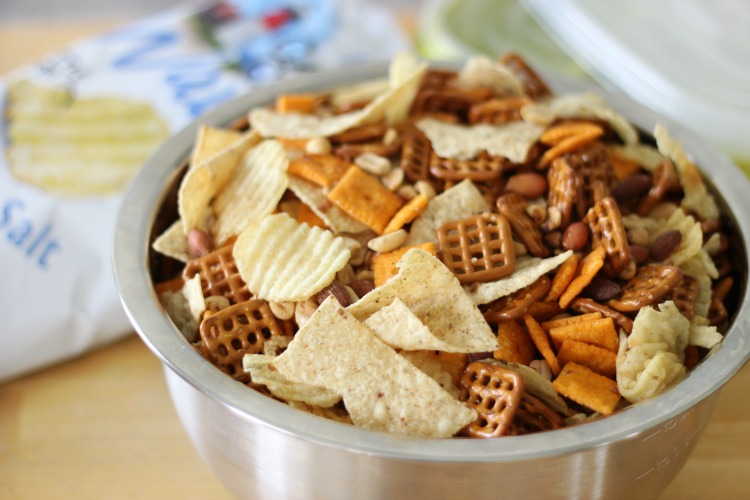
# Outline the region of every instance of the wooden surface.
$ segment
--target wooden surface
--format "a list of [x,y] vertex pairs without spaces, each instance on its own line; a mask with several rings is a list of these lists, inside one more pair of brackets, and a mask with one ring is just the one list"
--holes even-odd
[[[72,498],[81,499],[119,498],[158,499],[165,498],[222,499],[231,497],[197,455],[181,426],[169,398],[159,362],[134,334],[125,340],[67,363],[0,385],[0,499]],[[723,388],[713,419],[686,465],[660,498],[665,499],[750,499],[750,368],[749,364]],[[92,22],[76,24],[8,25],[0,22],[0,75],[75,40],[115,26],[115,22]]]

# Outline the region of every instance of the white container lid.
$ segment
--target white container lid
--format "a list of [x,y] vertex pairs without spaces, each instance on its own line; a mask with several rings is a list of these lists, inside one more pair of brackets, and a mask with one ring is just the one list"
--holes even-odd
[[661,0],[657,2],[640,2],[629,0],[556,0],[520,0],[545,31],[552,38],[593,77],[603,85],[617,88],[648,107],[672,118],[705,137],[740,162],[750,163],[750,5],[744,0]]

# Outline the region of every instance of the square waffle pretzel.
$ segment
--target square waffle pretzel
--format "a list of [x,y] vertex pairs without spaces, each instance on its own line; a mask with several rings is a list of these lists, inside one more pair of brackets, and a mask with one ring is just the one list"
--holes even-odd
[[511,70],[521,81],[526,95],[535,100],[543,97],[552,95],[551,91],[540,77],[526,62],[520,55],[513,53],[508,53],[501,57],[501,62]]
[[611,195],[610,186],[614,178],[614,174],[611,164],[611,157],[607,148],[599,142],[595,142],[589,146],[575,152],[566,155],[566,160],[572,167],[575,173],[577,193],[576,200],[576,207],[579,217],[583,218],[590,207],[603,198]]
[[608,305],[621,312],[635,312],[642,308],[659,302],[670,290],[678,285],[683,278],[683,274],[679,267],[668,265],[647,265],[638,269],[637,274],[622,287],[619,297],[608,301]]
[[525,105],[529,104],[533,101],[527,97],[497,98],[473,105],[469,110],[468,119],[470,124],[475,124],[484,123],[498,125],[508,123],[508,122],[521,120],[521,110]]
[[497,365],[475,361],[466,366],[460,383],[462,387],[462,398],[470,408],[474,408],[478,414],[478,419],[467,426],[463,432],[470,437],[479,437],[486,438],[497,437],[507,434],[511,427],[517,411],[520,405],[524,388],[524,380],[520,374]]
[[515,235],[524,245],[533,256],[542,258],[550,256],[550,249],[544,244],[542,232],[539,227],[526,211],[527,203],[526,199],[520,194],[513,192],[509,192],[497,199],[497,206],[499,213],[505,216],[508,220],[511,226],[512,231]]
[[449,222],[439,227],[437,233],[441,260],[463,284],[501,279],[515,271],[515,253],[510,226],[506,218],[498,214],[481,214],[462,220]]
[[287,332],[281,323],[273,314],[268,303],[258,299],[251,299],[226,308],[206,317],[201,323],[199,331],[203,343],[205,355],[216,365],[235,379],[247,381],[248,375],[243,371],[242,359],[245,354],[252,354],[263,353],[263,344],[267,340],[287,334]]
[[610,197],[605,197],[590,208],[584,220],[590,227],[592,235],[592,247],[603,245],[606,251],[606,264],[604,270],[609,276],[616,276],[627,267],[631,259],[630,249],[625,228],[622,222],[619,208],[616,201]]
[[474,105],[484,101],[493,95],[492,89],[483,87],[475,88],[459,88],[449,84],[443,87],[435,87],[421,88],[418,92],[413,102],[412,111],[413,114],[448,113],[459,116],[463,121],[467,121],[470,108]]
[[521,400],[510,429],[509,428],[508,435],[520,435],[549,430],[559,429],[565,426],[564,418],[541,400],[524,391]]
[[219,248],[201,257],[189,261],[184,268],[183,275],[185,280],[192,279],[197,273],[200,277],[204,297],[211,296],[225,296],[232,305],[252,298],[252,293],[248,290],[247,286],[240,276],[232,254],[233,242]]
[[560,227],[565,228],[570,224],[572,210],[577,198],[577,192],[575,179],[575,172],[568,162],[563,158],[557,158],[552,163],[547,173],[548,183],[548,197],[547,202],[550,207],[556,207],[559,211],[561,215]]
[[698,296],[699,288],[699,284],[697,280],[691,276],[684,274],[680,283],[670,289],[663,297],[663,301],[673,301],[678,309],[688,320],[692,320]]
[[433,151],[430,157],[430,161],[429,170],[431,174],[440,179],[455,181],[467,179],[474,181],[491,181],[497,179],[501,174],[506,163],[504,158],[496,156],[490,156],[486,151],[482,151],[476,158],[460,160],[453,158],[444,158],[437,156]]
[[546,276],[542,276],[530,285],[494,301],[481,308],[482,313],[486,321],[491,324],[497,324],[504,321],[515,320],[523,317],[531,305],[543,299],[549,291],[551,284],[550,278]]
[[432,154],[432,148],[431,143],[427,137],[414,125],[408,125],[403,130],[401,134],[402,138],[402,146],[400,167],[404,172],[406,178],[411,182],[415,182],[429,179],[429,171],[430,161]]

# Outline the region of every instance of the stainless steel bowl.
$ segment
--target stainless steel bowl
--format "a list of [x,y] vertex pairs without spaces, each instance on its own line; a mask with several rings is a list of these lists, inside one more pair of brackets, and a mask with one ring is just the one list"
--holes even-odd
[[[161,361],[175,407],[196,448],[222,482],[239,497],[276,499],[287,498],[353,499],[406,498],[646,498],[658,495],[684,464],[710,418],[720,389],[750,358],[750,298],[746,293],[747,258],[745,248],[750,232],[750,184],[732,163],[689,131],[619,95],[596,90],[644,131],[651,131],[656,122],[664,123],[692,156],[721,197],[722,206],[735,227],[739,249],[737,309],[723,343],[683,381],[658,397],[635,405],[608,418],[557,431],[491,440],[413,438],[368,431],[303,413],[253,391],[231,379],[202,359],[175,328],[156,298],[153,283],[161,269],[149,247],[153,237],[174,218],[174,192],[200,124],[227,125],[255,106],[269,104],[280,93],[321,90],[386,75],[386,65],[374,65],[353,69],[349,68],[277,84],[230,101],[178,133],[147,162],[124,198],[117,225],[114,246],[114,268],[121,299],[136,330]],[[579,91],[586,86],[549,75],[545,76],[556,92]]]

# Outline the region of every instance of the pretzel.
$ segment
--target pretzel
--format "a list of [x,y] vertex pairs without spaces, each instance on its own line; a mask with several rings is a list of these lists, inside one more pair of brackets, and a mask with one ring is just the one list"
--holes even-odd
[[233,242],[219,248],[201,257],[189,261],[183,271],[183,279],[188,280],[193,278],[196,274],[200,275],[201,284],[204,296],[224,296],[233,304],[249,300],[253,296],[240,276],[232,254]]
[[498,214],[482,214],[461,220],[449,222],[439,227],[437,231],[441,261],[454,273],[461,283],[468,283],[497,280],[511,274],[515,269],[515,254],[510,226],[506,218]]
[[665,195],[675,184],[679,185],[679,180],[673,164],[670,160],[664,160],[656,169],[653,173],[653,184],[649,191],[641,201],[636,210],[637,214],[641,216],[645,216],[649,214],[654,207],[662,200]]
[[364,153],[371,153],[386,157],[391,157],[396,155],[401,149],[400,140],[387,145],[380,141],[373,142],[357,143],[340,145],[334,149],[334,154],[346,161],[353,162],[356,157]]
[[400,167],[404,172],[405,176],[409,181],[414,182],[421,180],[429,180],[429,175],[430,159],[432,155],[432,148],[429,140],[415,125],[409,125],[403,129],[401,134],[402,138],[402,154],[400,163]]
[[374,123],[356,126],[330,136],[328,140],[338,143],[350,143],[371,142],[377,140],[381,140],[387,129],[387,127],[383,121]]
[[497,98],[476,104],[471,106],[468,113],[468,120],[470,124],[486,123],[497,125],[519,120],[521,119],[521,110],[525,105],[529,104],[533,101],[526,97],[518,98]]
[[550,255],[550,250],[544,243],[541,231],[536,223],[526,211],[527,201],[522,195],[514,192],[509,192],[497,199],[497,206],[499,213],[505,216],[510,223],[512,231],[515,235],[524,245],[531,254],[536,257],[546,257]]
[[440,179],[459,181],[465,179],[469,179],[473,181],[491,181],[497,179],[502,173],[506,161],[503,157],[487,155],[486,151],[482,151],[476,158],[459,160],[454,158],[442,158],[438,156],[434,152],[431,154],[429,170],[431,174]]
[[242,359],[245,354],[252,354],[263,353],[263,345],[266,340],[283,335],[286,333],[271,311],[270,307],[267,302],[257,299],[251,299],[226,308],[206,317],[200,324],[200,336],[203,341],[205,354],[218,367],[236,379],[244,381],[249,380],[249,375],[244,372],[242,365]]
[[494,364],[475,361],[467,365],[460,382],[462,389],[461,399],[471,408],[475,409],[479,415],[477,419],[466,427],[463,431],[466,436],[487,438],[498,437],[506,434],[510,429],[520,404],[524,390],[524,381],[522,376],[516,372]]
[[575,171],[577,192],[576,207],[579,217],[583,218],[590,207],[605,197],[611,196],[610,185],[614,176],[611,164],[609,150],[600,143],[596,142],[588,147],[569,156],[568,161]]
[[607,264],[604,270],[609,276],[616,276],[626,268],[631,259],[630,251],[626,231],[622,223],[620,212],[616,201],[610,197],[605,197],[590,208],[585,218],[585,222],[589,225],[592,235],[592,248],[600,245],[604,246],[607,256]]
[[522,435],[535,432],[558,429],[565,426],[565,421],[563,417],[552,409],[540,399],[524,391],[510,429],[509,428],[508,435]]
[[501,57],[501,62],[511,70],[521,81],[525,94],[535,100],[552,94],[548,87],[535,71],[533,71],[523,58],[517,54],[513,53],[508,53]]
[[550,207],[556,207],[560,212],[561,216],[560,227],[564,228],[569,226],[573,207],[577,194],[575,172],[565,158],[558,158],[552,162],[547,174],[548,180],[548,197],[547,202]]
[[511,294],[500,298],[482,307],[482,313],[489,324],[496,324],[506,321],[519,319],[525,314],[531,305],[543,299],[550,289],[551,281],[547,276],[542,276],[533,283]]
[[688,320],[692,319],[699,291],[699,285],[697,280],[691,276],[687,275],[683,275],[681,282],[669,290],[663,297],[663,301],[672,300],[678,309]]
[[493,93],[492,89],[483,87],[467,89],[450,86],[443,87],[430,87],[420,89],[414,99],[412,107],[412,113],[416,114],[437,112],[440,113],[449,113],[457,115],[464,119],[468,116],[469,109],[476,104],[482,102],[491,97]]
[[664,296],[674,287],[678,285],[683,278],[683,274],[679,267],[668,265],[648,265],[640,268],[634,277],[623,286],[619,298],[608,301],[608,305],[621,312],[635,312],[642,308],[658,302]]
[[603,316],[612,318],[615,323],[629,334],[633,328],[633,320],[627,316],[611,308],[587,298],[575,298],[570,304],[570,309],[576,312],[583,314],[598,312],[602,314]]

